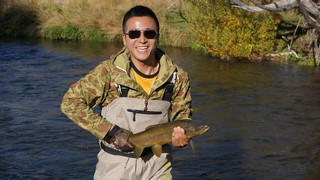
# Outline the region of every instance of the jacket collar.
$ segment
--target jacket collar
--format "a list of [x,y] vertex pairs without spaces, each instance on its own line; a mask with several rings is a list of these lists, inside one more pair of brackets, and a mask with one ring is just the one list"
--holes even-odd
[[[155,54],[156,54],[157,59],[160,59],[160,63],[161,67],[157,79],[152,87],[151,92],[162,86],[170,77],[175,70],[177,66],[173,64],[173,62],[168,55],[165,54],[161,49],[157,49]],[[126,75],[123,76],[128,77],[123,79],[123,82],[117,82],[119,83],[123,83],[123,85],[128,84],[135,84],[137,83],[132,83],[132,79],[129,74],[130,72],[130,59],[129,61],[130,55],[128,49],[125,47],[119,51],[116,55],[112,56],[111,55],[111,59],[117,68],[123,71]],[[137,85],[134,85],[130,87],[136,89],[137,89]]]

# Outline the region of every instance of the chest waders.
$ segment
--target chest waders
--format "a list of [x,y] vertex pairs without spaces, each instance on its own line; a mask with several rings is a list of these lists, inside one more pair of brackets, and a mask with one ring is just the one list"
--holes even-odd
[[[171,154],[171,146],[168,144],[163,145],[163,152],[160,157],[155,156],[152,152],[150,148],[145,148],[141,158],[136,158],[133,153],[125,153],[118,150],[111,144],[100,140],[100,145],[101,149],[98,155],[98,161],[95,172],[94,179],[128,179],[132,180],[159,179],[172,179],[171,172],[171,163],[172,159]],[[171,100],[175,78],[171,78],[170,83],[167,83],[163,100],[150,100],[125,97],[127,93],[128,89],[122,87],[122,96],[114,100],[108,105],[102,108],[101,115],[108,120],[122,128],[130,130],[135,134],[144,130],[150,125],[166,123],[170,121],[170,112]],[[173,75],[176,76],[176,71]]]

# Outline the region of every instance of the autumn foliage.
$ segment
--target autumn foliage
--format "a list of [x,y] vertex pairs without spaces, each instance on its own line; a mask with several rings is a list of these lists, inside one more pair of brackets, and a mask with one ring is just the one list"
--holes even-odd
[[192,29],[192,34],[194,38],[192,46],[195,48],[201,49],[212,56],[220,57],[224,59],[241,58],[253,58],[256,54],[260,56],[272,52],[275,42],[278,20],[269,14],[253,13],[234,8],[230,8],[230,6],[226,0],[216,0],[212,1],[208,0],[194,0],[192,1],[194,9],[190,14],[191,20],[189,24]]

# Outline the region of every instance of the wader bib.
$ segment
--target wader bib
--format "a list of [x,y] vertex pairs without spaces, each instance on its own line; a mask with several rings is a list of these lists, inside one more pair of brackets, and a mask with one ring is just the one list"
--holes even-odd
[[[158,179],[172,179],[171,172],[171,147],[169,144],[163,145],[163,152],[160,157],[155,156],[149,148],[146,148],[141,158],[136,158],[133,153],[125,153],[115,149],[113,145],[101,140],[100,142],[101,149],[98,155],[98,161],[95,172],[94,179],[126,179],[135,180]],[[119,97],[113,101],[107,106],[102,108],[101,115],[108,120],[122,128],[130,130],[135,134],[144,130],[151,125],[165,123],[169,122],[170,116],[170,101],[156,100],[149,100],[123,97]]]

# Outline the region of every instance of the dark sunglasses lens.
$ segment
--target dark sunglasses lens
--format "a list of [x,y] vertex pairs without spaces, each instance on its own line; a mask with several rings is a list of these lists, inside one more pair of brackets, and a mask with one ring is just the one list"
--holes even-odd
[[155,39],[156,35],[157,34],[155,30],[148,30],[144,31],[144,36],[148,39]]
[[128,35],[130,39],[135,39],[140,37],[141,33],[140,31],[136,30],[132,30],[128,32]]

